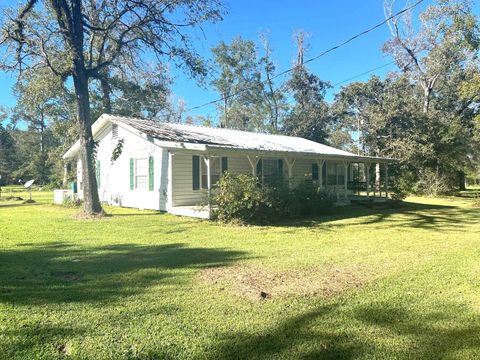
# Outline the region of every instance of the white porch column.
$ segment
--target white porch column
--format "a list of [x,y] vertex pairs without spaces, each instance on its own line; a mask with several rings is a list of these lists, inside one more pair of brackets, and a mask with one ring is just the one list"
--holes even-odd
[[168,212],[174,205],[173,198],[173,166],[174,154],[170,151],[168,151],[168,170],[167,191],[167,201],[166,206]]
[[325,160],[317,160],[317,164],[319,173],[319,188],[323,188],[323,167],[325,163]]
[[207,182],[208,200],[209,214],[209,218],[210,220],[212,210],[211,199],[211,161],[210,157],[204,157],[204,161],[206,162],[207,170]]
[[370,195],[370,163],[364,163],[366,178],[366,187],[367,197],[371,196]]
[[345,199],[348,199],[348,168],[349,164],[347,161],[343,161],[344,169],[344,195]]
[[252,175],[254,176],[258,175],[257,174],[256,168],[258,163],[260,159],[254,156],[247,155],[247,158],[252,167]]
[[380,198],[381,196],[381,173],[380,168],[381,170],[380,163],[376,163],[375,166],[375,191],[376,189],[379,193]]
[[287,164],[288,172],[288,179],[289,187],[291,190],[293,183],[292,185],[293,170],[293,166],[296,160],[295,158],[285,158],[285,163]]
[[385,167],[385,195],[388,199],[388,165],[386,162]]

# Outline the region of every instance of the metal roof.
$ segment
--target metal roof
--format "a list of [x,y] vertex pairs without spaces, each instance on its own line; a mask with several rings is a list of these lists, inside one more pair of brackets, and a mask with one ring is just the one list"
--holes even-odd
[[[184,144],[199,144],[211,149],[220,149],[239,150],[249,152],[262,152],[285,153],[308,155],[316,156],[321,155],[338,158],[351,158],[367,160],[392,160],[390,159],[361,156],[342,150],[299,137],[269,134],[246,131],[190,125],[159,122],[137,118],[124,117],[104,114],[91,126],[94,134],[108,121],[120,125],[125,124],[143,133],[149,137],[162,141]],[[76,144],[64,155],[64,159],[71,157],[72,153],[78,151],[78,145]]]

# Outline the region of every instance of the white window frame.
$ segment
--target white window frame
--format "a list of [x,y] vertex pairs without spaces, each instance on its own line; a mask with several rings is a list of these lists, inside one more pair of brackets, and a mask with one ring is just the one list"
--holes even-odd
[[[221,157],[211,157],[210,160],[210,168],[211,172],[210,176],[211,180],[211,184],[212,188],[217,185],[222,173],[223,173]],[[204,190],[208,189],[208,179],[206,178],[206,182],[204,185],[204,172],[203,167],[205,167],[205,171],[207,171],[207,163],[205,158],[201,156],[201,162],[199,171],[200,181],[200,189],[198,190]],[[219,173],[214,175],[212,171],[214,167],[215,166],[211,166],[217,161]],[[218,176],[218,180],[214,181],[214,176]],[[205,177],[207,176],[209,175],[205,175]]]
[[[144,157],[140,158],[135,158],[134,161],[134,190],[144,191],[148,191],[149,164],[148,157]],[[138,175],[138,171],[138,165],[137,167],[139,161],[145,161],[145,174]],[[144,182],[144,187],[139,187],[139,185],[138,178],[141,177],[145,179],[145,181],[141,183],[143,184]]]

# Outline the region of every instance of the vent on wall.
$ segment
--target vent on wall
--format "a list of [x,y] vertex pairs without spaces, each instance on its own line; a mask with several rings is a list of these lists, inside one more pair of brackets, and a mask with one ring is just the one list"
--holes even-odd
[[118,138],[118,125],[116,124],[112,124],[112,139],[114,139],[114,140]]

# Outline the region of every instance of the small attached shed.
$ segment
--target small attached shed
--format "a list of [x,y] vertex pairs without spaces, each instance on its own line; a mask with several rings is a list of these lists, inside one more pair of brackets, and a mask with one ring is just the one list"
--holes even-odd
[[[388,165],[393,159],[361,156],[302,138],[226,129],[156,122],[140,119],[108,115],[104,114],[92,126],[93,135],[98,144],[96,162],[96,172],[100,198],[103,202],[118,206],[166,211],[174,214],[206,218],[210,216],[209,209],[203,205],[223,172],[252,174],[258,177],[265,184],[279,176],[288,181],[290,187],[294,187],[305,181],[336,194],[339,200],[344,201],[358,195],[388,197]],[[63,156],[66,162],[77,161],[78,197],[83,198],[82,165],[79,155],[80,145],[78,141]],[[371,169],[377,167],[376,176],[372,184]],[[112,155],[115,151],[121,153],[114,161]]]

